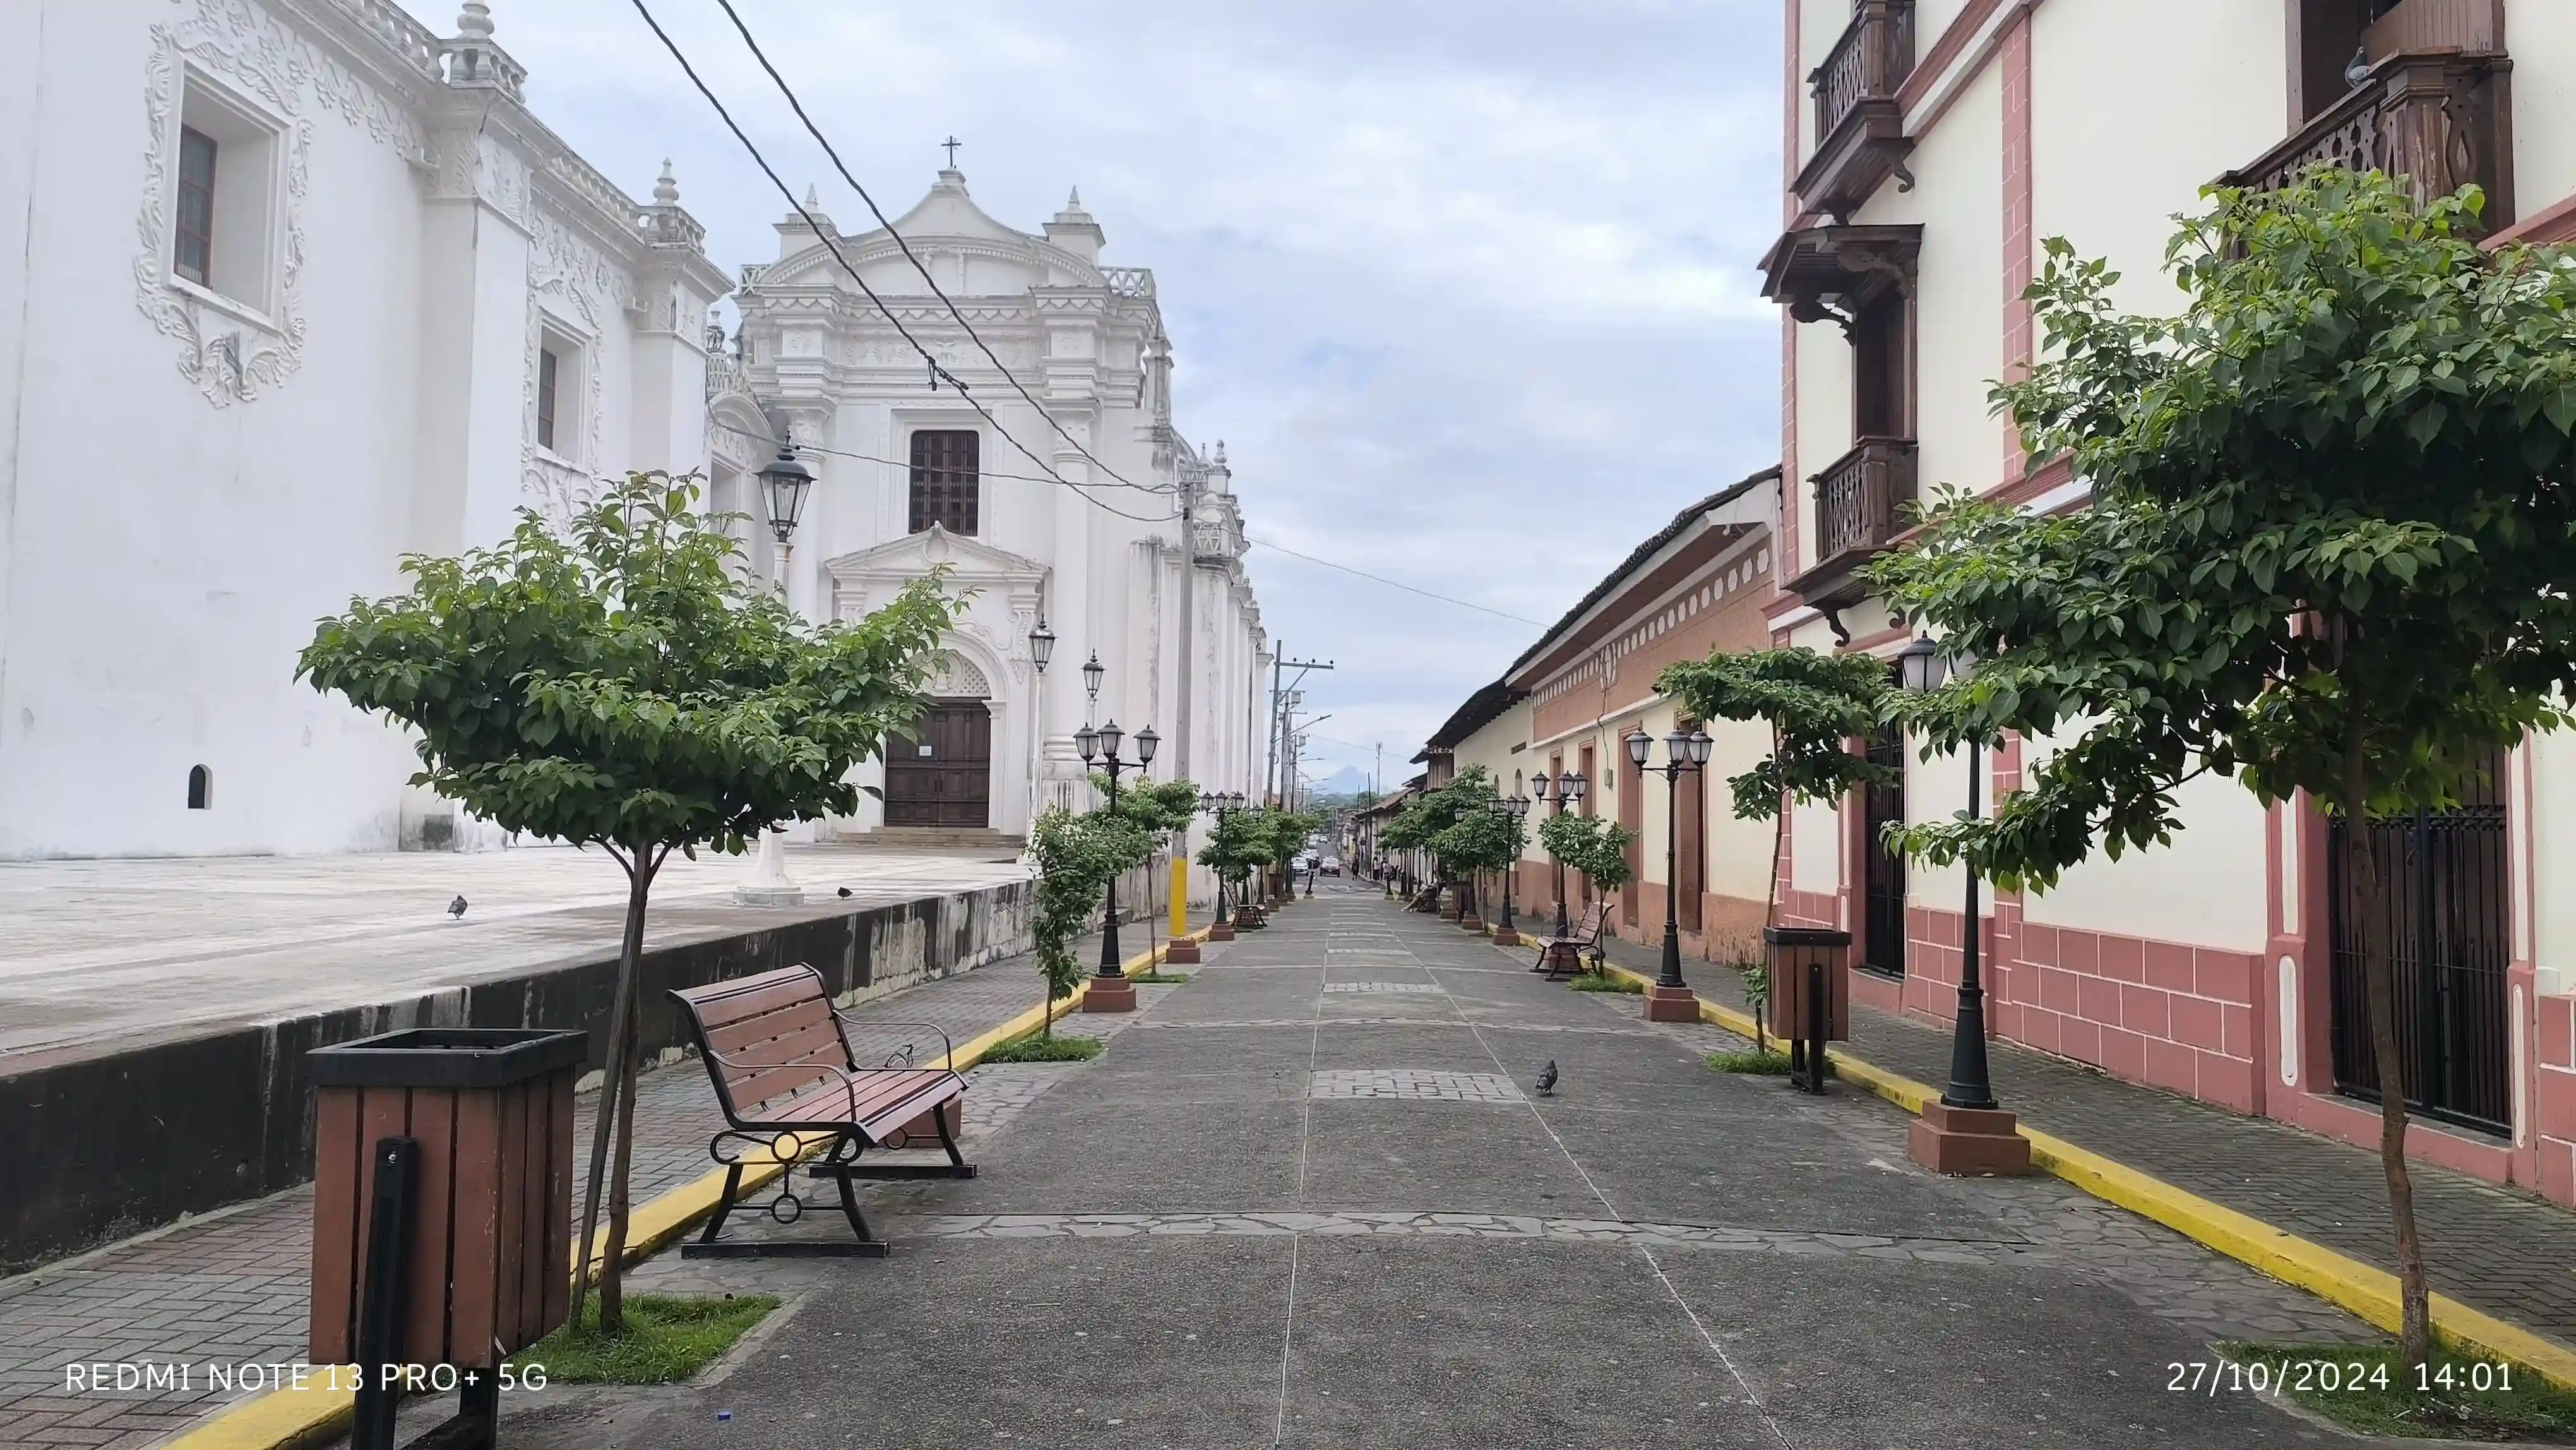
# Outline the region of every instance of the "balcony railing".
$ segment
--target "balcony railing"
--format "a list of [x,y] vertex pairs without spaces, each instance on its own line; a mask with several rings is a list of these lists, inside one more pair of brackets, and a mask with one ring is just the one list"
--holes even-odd
[[1887,546],[1906,527],[1901,510],[1915,499],[1917,447],[1913,439],[1863,436],[1853,449],[1814,476],[1818,564],[1815,573],[1848,568]]
[[1911,187],[1902,165],[1913,144],[1904,134],[1899,92],[1914,66],[1914,0],[1857,0],[1852,21],[1823,62],[1808,78],[1814,95],[1815,147],[1795,181],[1795,190],[1804,203],[1845,221],[1892,174]]
[[1858,0],[1853,20],[1824,60],[1809,77],[1814,96],[1816,137],[1820,149],[1864,101],[1875,100],[1893,101],[1912,69],[1915,57],[1913,0]]
[[2275,148],[2245,167],[2220,177],[2220,184],[2260,190],[2280,189],[2313,165],[2331,164],[2358,172],[2377,171],[2407,179],[2419,203],[2454,193],[2461,185],[2476,183],[2487,197],[2483,225],[2492,230],[2512,221],[2511,165],[2500,107],[2499,79],[2510,67],[2501,55],[2443,51],[2398,53],[2379,62],[2366,80]]

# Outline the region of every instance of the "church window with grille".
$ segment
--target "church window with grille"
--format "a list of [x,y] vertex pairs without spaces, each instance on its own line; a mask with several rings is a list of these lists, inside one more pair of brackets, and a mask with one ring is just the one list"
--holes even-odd
[[972,430],[915,432],[911,438],[909,532],[922,532],[935,522],[951,533],[972,536],[979,532],[979,435]]

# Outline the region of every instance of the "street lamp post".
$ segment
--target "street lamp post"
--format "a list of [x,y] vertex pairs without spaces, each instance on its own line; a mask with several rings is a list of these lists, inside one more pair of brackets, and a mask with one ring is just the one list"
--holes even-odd
[[[1515,860],[1504,870],[1504,897],[1502,905],[1502,916],[1494,937],[1496,944],[1504,946],[1515,946],[1522,942],[1515,925],[1514,904],[1514,889],[1518,860],[1517,850]],[[1531,806],[1530,797],[1516,793],[1508,798],[1497,798],[1490,808],[1512,819],[1516,845],[1525,845],[1523,822]]]
[[1030,725],[1028,830],[1033,832],[1040,809],[1040,778],[1043,758],[1045,689],[1043,681],[1057,639],[1042,615],[1027,638],[1031,659],[1037,678],[1036,687],[1033,691]]
[[1647,769],[1652,739],[1641,731],[1626,737],[1625,744],[1631,762],[1643,773],[1663,774],[1668,784],[1667,835],[1667,908],[1658,978],[1647,993],[1646,1016],[1651,1020],[1698,1021],[1697,1003],[1682,976],[1677,912],[1678,892],[1677,848],[1678,830],[1678,782],[1684,774],[1697,774],[1708,758],[1714,741],[1701,729],[1686,735],[1677,727],[1665,738],[1666,760],[1662,766]]
[[[776,456],[757,474],[767,504],[768,520],[776,545],[772,587],[784,599],[788,594],[792,539],[815,475],[797,458],[792,442],[782,435]],[[785,869],[783,831],[774,826],[762,831],[751,881],[736,888],[737,901],[751,905],[782,906],[801,904],[804,894]]]
[[[1949,1082],[1937,1104],[1929,1104],[1910,1133],[1909,1154],[1936,1172],[1968,1174],[2022,1173],[2029,1169],[2028,1141],[2018,1135],[2015,1114],[2001,1109],[1991,1087],[1982,987],[1979,877],[1973,864],[1963,862],[1965,881],[1961,971],[1957,992]],[[1927,636],[1918,638],[1898,653],[1900,684],[1908,693],[1925,696],[1941,688],[1949,675],[1970,678],[1978,658],[1964,646],[1945,650]],[[1974,820],[1981,812],[1982,741],[1970,739],[1965,746],[1968,768],[1967,816]]]
[[[1113,719],[1097,729],[1087,725],[1076,734],[1076,748],[1087,767],[1097,762],[1108,777],[1108,809],[1115,811],[1119,776],[1127,770],[1142,771],[1153,760],[1160,738],[1149,725],[1134,736],[1137,758],[1132,762],[1121,759],[1118,752],[1126,736]],[[1097,974],[1085,996],[1085,1011],[1110,1012],[1134,1010],[1135,988],[1125,979],[1120,948],[1115,876],[1107,884],[1102,950]],[[1086,666],[1086,676],[1097,663]]]

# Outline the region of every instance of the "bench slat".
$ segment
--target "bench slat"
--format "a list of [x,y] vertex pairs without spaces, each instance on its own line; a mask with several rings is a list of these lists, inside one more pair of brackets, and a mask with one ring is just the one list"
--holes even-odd
[[[764,1108],[756,1115],[746,1111],[743,1116],[763,1123],[812,1124],[853,1122],[873,1139],[912,1120],[928,1109],[962,1093],[956,1077],[940,1070],[912,1070],[863,1076],[857,1084],[858,1112],[852,1117],[850,1096],[836,1083]],[[872,1083],[867,1076],[884,1079]]]
[[727,1060],[720,1065],[728,1082],[739,1082],[767,1069],[822,1064],[844,1069],[848,1063],[835,1025],[827,1020],[783,1037],[754,1043],[735,1052],[725,1053]]
[[831,1021],[831,1008],[828,1001],[817,992],[766,1012],[738,1019],[722,1027],[710,1029],[705,1033],[707,1045],[720,1054],[730,1057],[739,1055],[743,1049],[769,1039],[784,1037],[818,1023],[827,1024]]
[[809,967],[791,967],[673,993],[693,1010],[702,1028],[710,1032],[740,1020],[778,1009],[799,1000],[822,996],[821,978]]

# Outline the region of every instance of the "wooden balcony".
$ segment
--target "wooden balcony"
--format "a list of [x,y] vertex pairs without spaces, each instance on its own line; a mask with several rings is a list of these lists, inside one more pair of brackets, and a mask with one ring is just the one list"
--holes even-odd
[[1856,0],[1852,21],[1821,65],[1808,77],[1814,100],[1815,149],[1794,185],[1802,202],[1844,220],[1891,174],[1899,174],[1908,190],[1912,184],[1902,165],[1913,144],[1904,134],[1897,92],[1912,71],[1915,59],[1914,0]]
[[1862,437],[1853,449],[1812,477],[1818,563],[1791,581],[1788,588],[1811,604],[1828,609],[1855,602],[1865,593],[1853,573],[1909,528],[1902,510],[1916,498],[1917,444],[1912,438]]
[[[2395,50],[2378,59],[2365,80],[2282,143],[2244,167],[2221,176],[2218,184],[2260,190],[2282,188],[2307,168],[2328,163],[2358,172],[2377,171],[2406,180],[2420,203],[2475,183],[2485,192],[2484,228],[2491,231],[2510,224],[2514,217],[2508,93],[2510,59],[2495,51],[2447,48]],[[2415,0],[2383,21],[2409,20],[2411,27],[2393,32],[2404,44],[2417,45],[2445,39],[2479,43],[2482,33],[2467,27],[2455,36],[2429,24]]]

